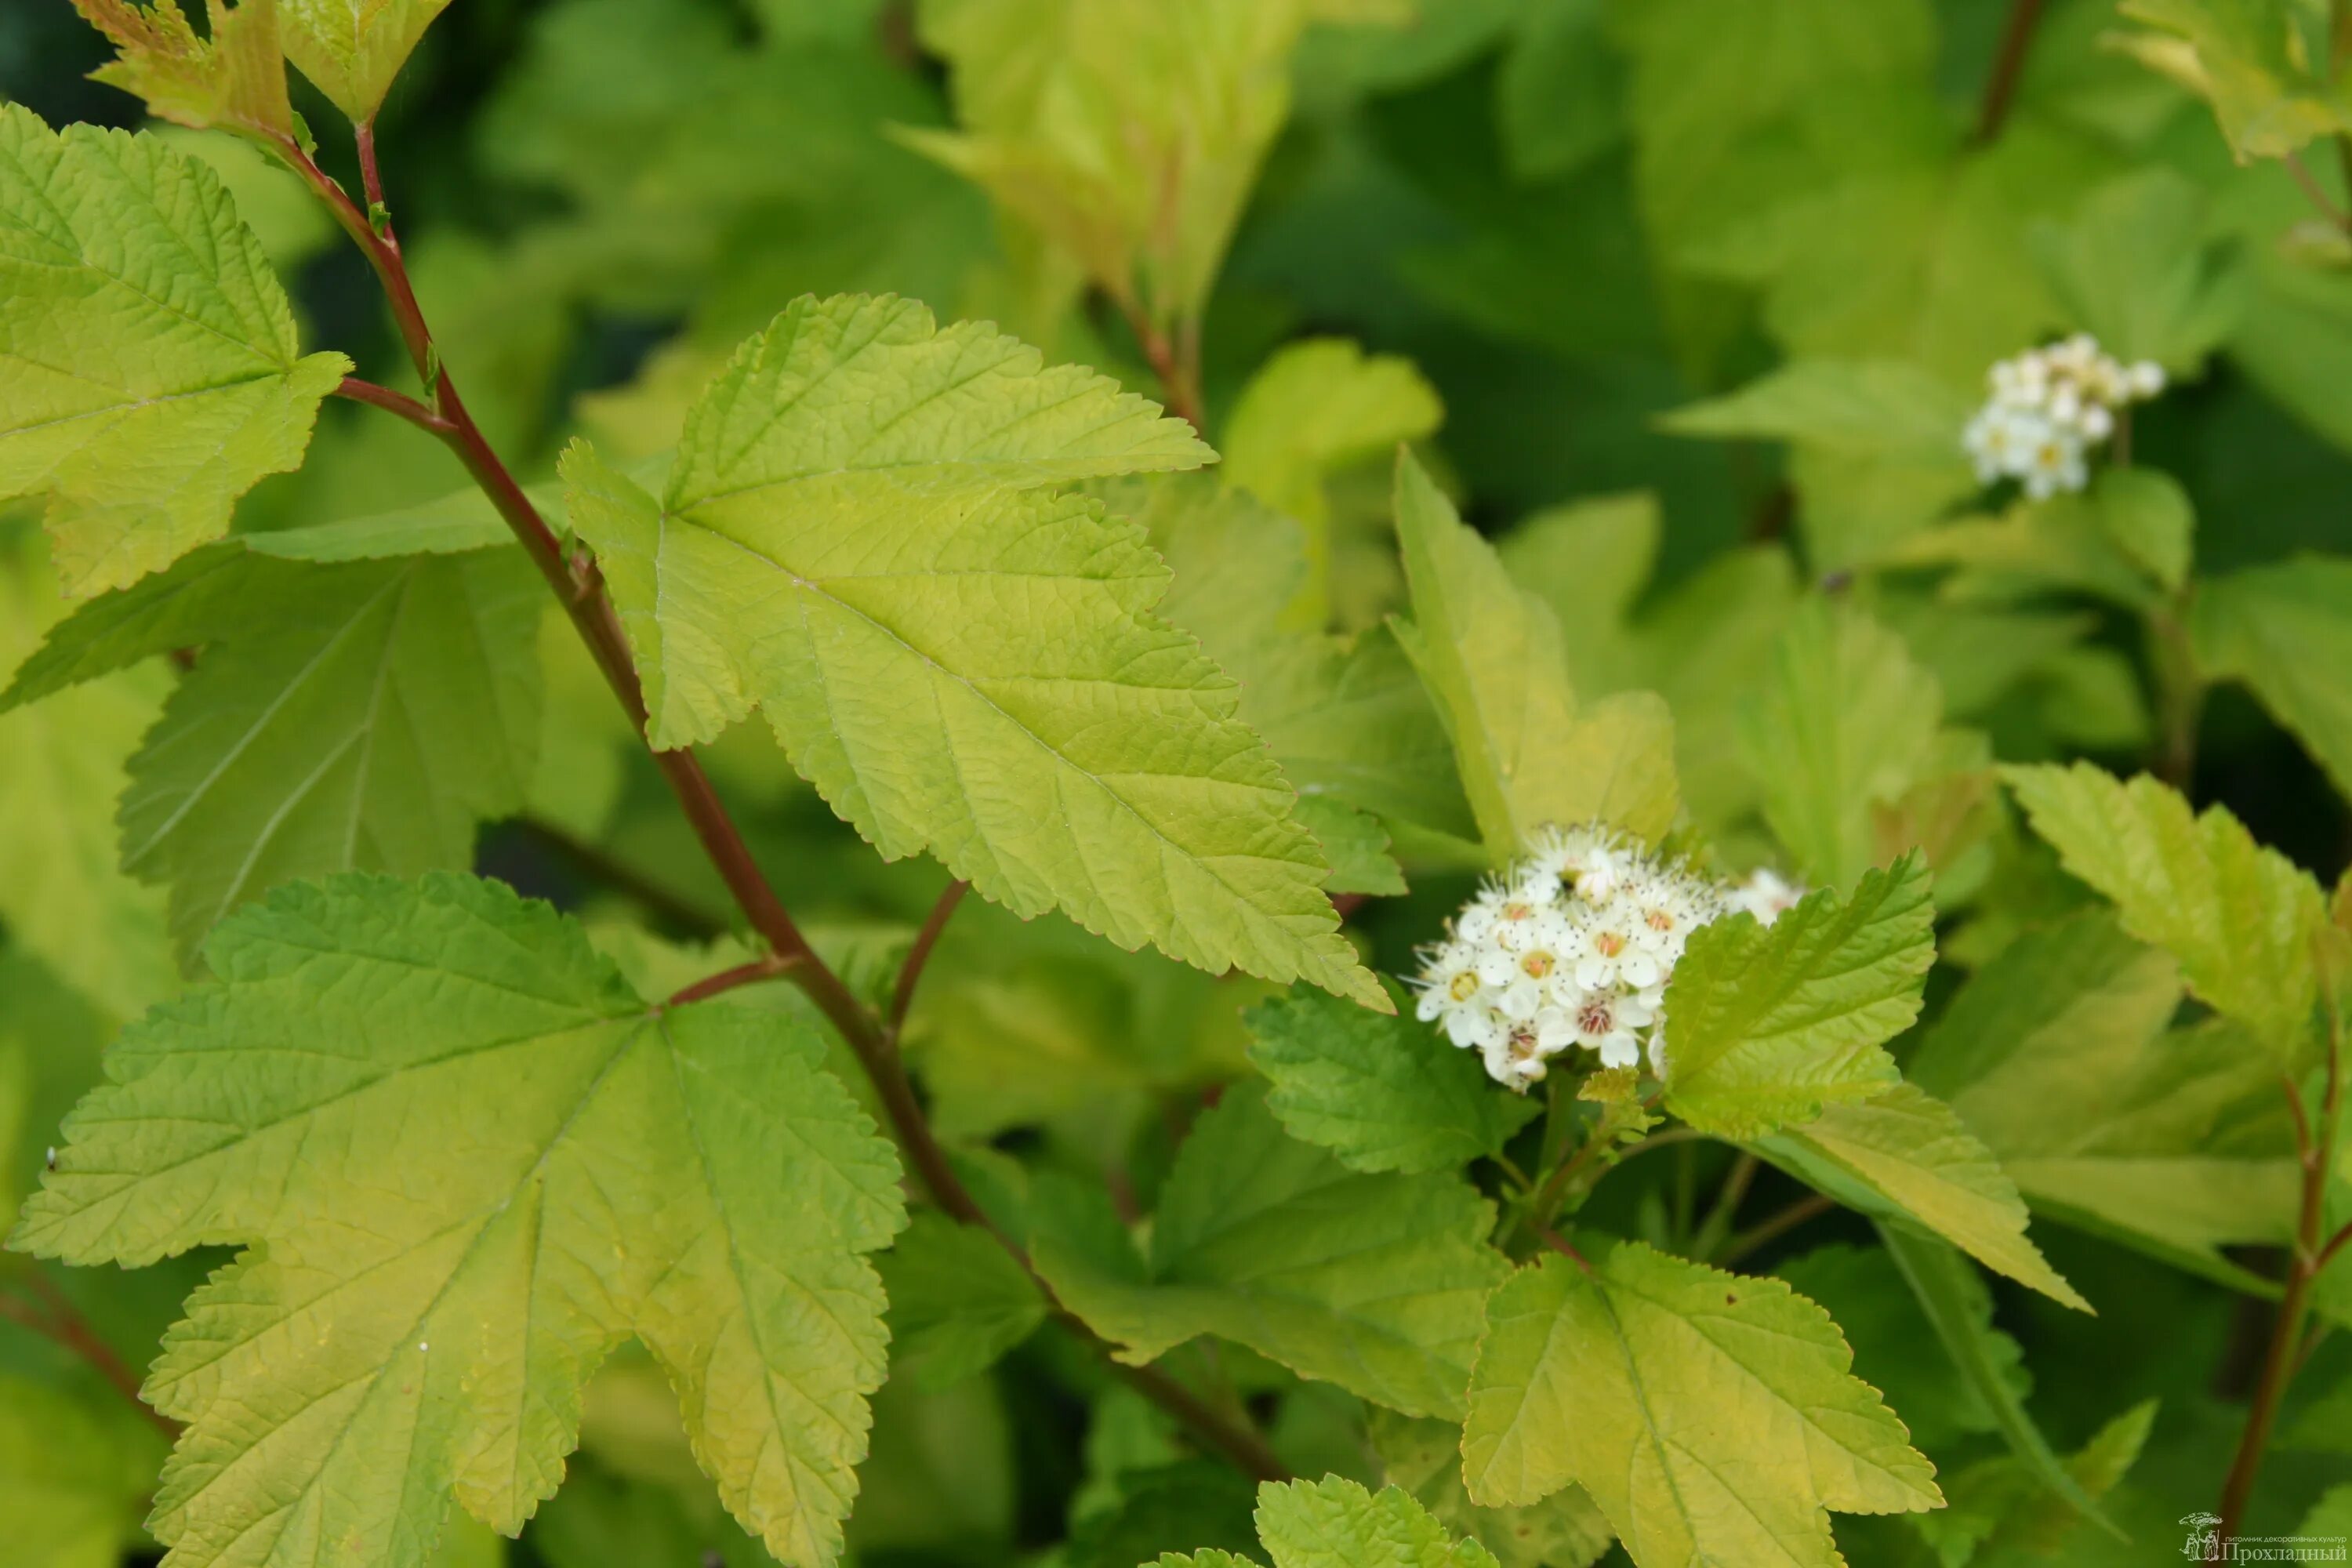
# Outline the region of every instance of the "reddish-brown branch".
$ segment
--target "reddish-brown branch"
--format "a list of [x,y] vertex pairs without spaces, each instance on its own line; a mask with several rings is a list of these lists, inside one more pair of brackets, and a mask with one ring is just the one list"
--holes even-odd
[[17,1297],[0,1292],[0,1315],[54,1342],[83,1361],[135,1406],[142,1417],[174,1441],[182,1431],[181,1424],[149,1405],[141,1394],[139,1378],[88,1321],[68,1298],[36,1271],[26,1276],[34,1293],[42,1298],[39,1306]]
[[893,1041],[900,1035],[919,983],[935,945],[968,889],[969,883],[960,879],[951,881],[939,898],[901,964],[885,1027]]
[[2042,8],[2042,0],[2012,0],[1981,102],[1975,139],[1981,145],[1996,139],[2010,111],[2028,52],[2032,36]]
[[1122,299],[1119,302],[1131,331],[1160,385],[1167,411],[1186,420],[1198,431],[1204,431],[1202,405],[1198,384],[1198,332],[1187,332],[1181,346],[1134,300]]
[[2296,1365],[2305,1321],[2317,1278],[2346,1237],[2343,1231],[2323,1242],[2328,1170],[2341,1112],[2345,1022],[2340,1000],[2332,994],[2326,998],[2329,1022],[2324,1092],[2316,1124],[2308,1114],[2298,1086],[2289,1079],[2285,1088],[2294,1114],[2302,1176],[2298,1218],[2290,1268],[2237,1451],[2226,1478],[2219,1508],[2218,1537],[2225,1545],[2235,1540],[2283,1401]]
[[336,395],[386,410],[439,438],[446,440],[455,433],[455,426],[425,405],[399,392],[357,377],[346,376],[336,390]]
[[782,961],[770,954],[712,974],[678,990],[668,998],[667,1005],[679,1006],[708,999],[741,986],[776,978],[786,973],[788,966]]

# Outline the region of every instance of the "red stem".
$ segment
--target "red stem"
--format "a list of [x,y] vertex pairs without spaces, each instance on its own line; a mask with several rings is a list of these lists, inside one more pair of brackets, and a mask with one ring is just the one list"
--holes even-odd
[[2008,114],[2044,0],[2013,0],[1982,100],[1974,140],[1981,145],[1996,139]]
[[939,898],[902,963],[885,1027],[893,1041],[899,1037],[919,984],[932,950],[968,889],[969,883],[960,879],[951,881]]
[[77,1355],[135,1406],[142,1417],[175,1442],[182,1430],[181,1424],[150,1405],[141,1394],[139,1378],[93,1328],[67,1297],[37,1271],[26,1276],[35,1292],[42,1298],[42,1308],[15,1297],[0,1294],[0,1316],[13,1321]]
[[446,439],[455,433],[455,426],[424,404],[399,392],[357,377],[347,376],[336,389],[336,395],[388,411],[438,437]]
[[775,978],[786,972],[787,964],[770,954],[718,973],[680,989],[669,997],[667,1005],[680,1006],[704,1000],[738,987]]
[[2286,1087],[2294,1114],[2303,1177],[2297,1230],[2288,1275],[2242,1438],[2226,1479],[2219,1508],[2218,1537],[2225,1545],[2235,1540],[2297,1359],[2296,1352],[2315,1283],[2335,1251],[2344,1243],[2345,1231],[2321,1244],[2328,1170],[2342,1101],[2343,1013],[2337,997],[2328,995],[2330,1024],[2322,1107],[2315,1129],[2307,1115],[2300,1091],[2291,1080]]

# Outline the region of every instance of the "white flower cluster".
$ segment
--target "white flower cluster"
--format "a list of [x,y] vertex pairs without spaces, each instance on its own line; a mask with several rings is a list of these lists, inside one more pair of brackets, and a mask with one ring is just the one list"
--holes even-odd
[[2165,385],[2164,371],[2147,360],[2126,366],[2103,352],[2091,335],[2079,333],[2058,343],[1997,363],[1989,373],[1990,398],[1967,426],[1962,439],[1981,480],[1989,484],[2004,478],[2019,479],[2030,497],[2040,500],[2060,490],[2081,490],[2088,481],[2086,453],[2115,433],[2116,410],[2156,395]]
[[1652,853],[1632,839],[1595,825],[1539,831],[1528,855],[1500,879],[1491,879],[1451,923],[1446,940],[1423,949],[1417,1015],[1439,1025],[1454,1046],[1480,1050],[1490,1077],[1518,1091],[1547,1076],[1549,1059],[1574,1044],[1595,1052],[1605,1068],[1635,1067],[1646,1049],[1653,1071],[1664,1076],[1662,1022],[1665,984],[1693,931],[1734,909],[1747,909],[1768,924],[1802,891],[1767,871],[1728,889]]

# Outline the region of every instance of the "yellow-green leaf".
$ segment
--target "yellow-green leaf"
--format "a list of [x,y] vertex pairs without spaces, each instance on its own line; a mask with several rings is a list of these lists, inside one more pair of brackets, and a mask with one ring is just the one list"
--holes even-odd
[[2316,883],[2283,856],[2256,843],[2237,819],[2218,805],[2195,816],[2179,793],[2146,774],[2123,782],[2085,762],[2071,765],[2011,766],[2003,772],[2041,837],[2052,843],[2066,869],[2113,901],[2126,931],[2174,954],[2193,994],[2215,1010],[2243,1024],[2280,1059],[2293,1059],[2307,1043],[2317,989],[2315,939],[2326,916]]
[[1399,633],[1435,699],[1451,736],[1462,780],[1490,857],[1501,862],[1518,854],[1536,826],[1601,819],[1654,840],[1671,826],[1680,807],[1673,761],[1673,723],[1662,701],[1648,693],[1620,693],[1580,710],[1567,676],[1559,625],[1547,605],[1511,582],[1492,546],[1465,524],[1414,458],[1400,455],[1396,482],[1396,521],[1412,595],[1414,620]]
[[45,496],[60,584],[70,597],[128,584],[226,531],[235,500],[262,478],[299,465],[318,405],[352,366],[340,353],[300,354],[288,299],[212,170],[154,138],[77,125],[55,133],[26,109],[0,104],[0,497]]
[[1931,1465],[1909,1447],[1906,1430],[1873,1389],[1850,1374],[1851,1352],[1825,1311],[1777,1280],[1732,1275],[1633,1243],[1583,1236],[1577,1258],[1548,1254],[1495,1293],[1472,1386],[1462,1453],[1471,1498],[1486,1505],[1530,1503],[1574,1482],[1590,1493],[1639,1568],[1722,1563],[1750,1568],[1840,1568],[1826,1510],[1875,1513],[1927,1510],[1941,1504]]
[[1812,1120],[1825,1105],[1874,1099],[1898,1082],[1899,1074],[1883,1045],[1916,1017],[1925,977],[1935,958],[1930,878],[1916,854],[1863,878],[1849,896],[1817,889],[1767,928],[1744,912],[1719,920],[1694,933],[1666,992],[1667,1110],[1700,1130],[1729,1138],[1753,1137],[1784,1124]]
[[823,1062],[824,1045],[803,1024],[721,1002],[649,1008],[570,921],[496,884],[443,873],[413,884],[356,874],[288,888],[223,922],[206,948],[216,978],[131,1026],[106,1058],[109,1079],[68,1119],[65,1146],[10,1243],[42,1256],[138,1266],[195,1246],[248,1245],[195,1293],[147,1380],[146,1396],[188,1426],[163,1476],[151,1527],[185,1568],[270,1561],[425,1568],[452,1492],[473,1516],[511,1534],[561,1480],[589,1373],[627,1335],[642,1339],[677,1387],[694,1451],[730,1512],[782,1560],[820,1565],[836,1560],[884,1357],[881,1288],[866,1258],[903,1223],[897,1158]]
[[1035,352],[981,324],[938,329],[922,306],[894,299],[801,300],[745,345],[692,412],[660,501],[575,445],[564,460],[574,528],[595,547],[646,686],[651,742],[665,748],[709,739],[760,704],[796,768],[888,858],[929,849],[981,892],[1026,916],[1055,907],[1127,948],[1147,943],[1213,973],[1234,966],[1282,983],[1299,977],[1380,1008],[1388,1003],[1341,934],[1321,887],[1329,868],[1291,809],[1296,796],[1261,740],[1237,719],[1235,689],[1187,636],[1153,614],[1168,576],[1138,531],[1056,484],[1117,473],[1196,467],[1211,456],[1181,423],[1079,366],[1045,367]]
[[1830,1106],[1814,1121],[1787,1129],[1765,1141],[1761,1147],[1835,1197],[1855,1197],[1854,1207],[1894,1212],[1924,1225],[1988,1266],[2067,1305],[2089,1310],[2087,1302],[2050,1266],[2027,1235],[2027,1209],[1997,1158],[1963,1125],[1951,1108],[1911,1084],[1902,1084],[1868,1101]]

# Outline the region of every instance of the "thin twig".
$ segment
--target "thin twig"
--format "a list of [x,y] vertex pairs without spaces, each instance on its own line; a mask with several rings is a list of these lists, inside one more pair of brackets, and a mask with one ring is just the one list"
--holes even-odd
[[1123,298],[1119,302],[1129,324],[1160,384],[1167,410],[1192,424],[1197,432],[1204,430],[1202,407],[1197,380],[1197,333],[1187,334],[1194,352],[1187,356],[1135,300]]
[[141,1394],[139,1378],[65,1295],[36,1271],[26,1276],[34,1292],[43,1298],[41,1306],[0,1291],[0,1318],[5,1318],[49,1340],[80,1359],[136,1407],[142,1417],[174,1441],[183,1430],[180,1423],[152,1407]]
[[2307,1114],[2298,1087],[2287,1082],[2289,1104],[2294,1108],[2302,1179],[2297,1227],[2290,1268],[2237,1451],[2227,1474],[2219,1505],[2218,1539],[2226,1545],[2235,1539],[2294,1368],[2315,1284],[2343,1235],[2322,1243],[2329,1163],[2341,1110],[2345,1024],[2342,1003],[2330,985],[2326,998],[2329,1023],[2322,1106],[2315,1125]]
[[787,973],[788,965],[771,953],[750,962],[714,973],[678,990],[669,997],[667,1005],[680,1006],[704,1000],[739,987],[777,978]]
[[1979,146],[1995,141],[2008,116],[2029,50],[2032,37],[2042,8],[2042,0],[2012,0],[1992,68],[1986,82],[1974,138]]
[[952,880],[940,896],[901,964],[884,1028],[894,1041],[900,1036],[917,988],[932,951],[970,885],[962,879]]
[[2331,224],[2340,228],[2352,227],[2352,216],[2328,195],[2298,153],[2289,153],[2284,160],[2288,171],[2307,198]]
[[388,411],[437,437],[446,439],[456,433],[454,426],[424,404],[399,392],[357,377],[346,376],[336,389],[336,395],[350,400],[370,405]]
[[1836,1207],[1835,1202],[1822,1194],[1811,1194],[1787,1205],[1753,1226],[1734,1236],[1713,1261],[1719,1267],[1728,1268],[1784,1234]]

